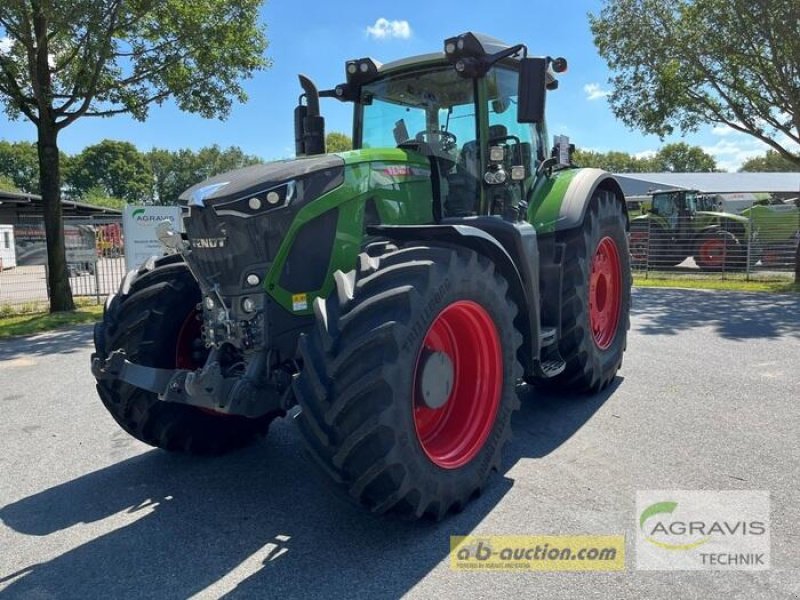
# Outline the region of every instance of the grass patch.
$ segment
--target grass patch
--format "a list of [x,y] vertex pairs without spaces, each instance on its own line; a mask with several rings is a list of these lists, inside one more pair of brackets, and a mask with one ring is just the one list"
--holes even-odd
[[74,311],[69,312],[49,313],[45,312],[14,315],[0,318],[0,339],[15,336],[29,335],[73,325],[96,322],[102,317],[103,305],[90,305],[79,307]]
[[713,279],[685,278],[678,277],[670,278],[647,278],[634,276],[633,281],[635,287],[680,288],[741,291],[782,293],[800,293],[800,286],[790,281],[750,281],[734,279],[718,280]]

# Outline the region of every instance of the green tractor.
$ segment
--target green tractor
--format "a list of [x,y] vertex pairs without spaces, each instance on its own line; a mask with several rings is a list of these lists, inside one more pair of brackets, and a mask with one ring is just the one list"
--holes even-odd
[[689,257],[693,257],[698,267],[706,271],[731,271],[745,269],[747,258],[748,218],[719,211],[715,195],[705,195],[693,190],[653,191],[650,207],[641,215],[631,219],[629,243],[633,267],[667,268],[677,266]]
[[[159,238],[176,252],[128,273],[118,292],[107,300],[103,320],[96,327],[92,368],[102,402],[122,428],[141,441],[168,450],[213,454],[240,447],[265,433],[273,418],[293,414],[313,460],[352,498],[374,512],[439,518],[466,505],[499,466],[521,381],[565,391],[595,392],[610,384],[622,362],[628,328],[631,284],[624,197],[616,181],[605,171],[569,167],[567,147],[555,156],[548,147],[544,111],[546,93],[558,87],[554,74],[566,70],[566,60],[528,57],[526,48],[468,32],[444,41],[444,51],[382,65],[368,58],[346,62],[346,83],[322,92],[301,75],[302,96],[295,114],[297,159],[258,165],[214,177],[185,191],[184,235],[160,225]],[[330,97],[353,104],[353,151],[326,155],[319,97]]]

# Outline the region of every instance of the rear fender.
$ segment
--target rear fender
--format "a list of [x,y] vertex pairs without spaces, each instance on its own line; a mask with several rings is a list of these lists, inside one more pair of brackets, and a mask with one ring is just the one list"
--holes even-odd
[[581,226],[591,198],[597,189],[604,189],[614,194],[618,198],[629,223],[628,211],[620,185],[611,174],[600,169],[589,168],[558,170],[550,176],[544,177],[533,189],[528,211],[528,219],[536,228],[540,234],[562,231]]

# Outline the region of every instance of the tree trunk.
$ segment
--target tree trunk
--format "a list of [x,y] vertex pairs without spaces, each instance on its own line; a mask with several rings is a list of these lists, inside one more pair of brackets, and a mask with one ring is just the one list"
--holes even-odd
[[38,151],[40,174],[40,184],[43,207],[48,260],[48,282],[50,297],[50,312],[75,310],[67,269],[60,185],[60,159],[57,143],[58,132],[53,123],[48,123],[45,117],[38,123]]

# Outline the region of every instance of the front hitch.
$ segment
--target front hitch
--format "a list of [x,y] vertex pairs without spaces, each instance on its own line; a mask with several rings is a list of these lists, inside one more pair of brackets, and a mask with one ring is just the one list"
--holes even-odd
[[263,360],[258,356],[249,363],[246,373],[240,377],[225,377],[219,362],[213,359],[208,361],[205,366],[196,371],[181,369],[163,369],[139,365],[128,360],[123,350],[115,350],[104,360],[95,354],[92,360],[92,373],[99,380],[119,380],[139,388],[155,393],[161,401],[184,404],[226,414],[255,418],[277,411],[284,411],[290,408],[292,400],[289,385],[280,386],[270,382],[262,383]]

